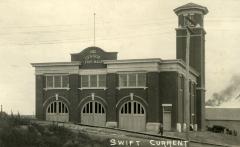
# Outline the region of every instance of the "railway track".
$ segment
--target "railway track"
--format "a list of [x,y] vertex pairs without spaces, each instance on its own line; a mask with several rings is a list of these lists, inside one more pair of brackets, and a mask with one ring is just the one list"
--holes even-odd
[[[175,141],[175,145],[177,143],[181,143],[183,147],[184,145],[185,147],[185,141],[187,147],[240,147],[240,146],[229,145],[225,144],[216,144],[202,141],[198,141],[184,138],[168,136],[164,135],[150,133],[144,132],[138,132],[126,130],[118,128],[112,128],[96,126],[85,125],[78,123],[70,123],[45,121],[33,120],[30,122],[36,123],[40,125],[49,125],[54,124],[56,125],[65,127],[74,131],[81,132],[86,132],[89,134],[105,136],[110,136],[115,139],[120,138],[124,136],[128,138],[137,138],[147,140],[149,140],[150,144],[148,145],[153,146],[171,147],[175,146],[173,141]],[[165,141],[165,143],[169,141],[168,145],[161,144],[162,143],[161,141]],[[128,143],[127,146],[131,146],[128,141],[123,143]],[[159,142],[156,141],[160,141],[160,142],[160,146],[159,143]]]

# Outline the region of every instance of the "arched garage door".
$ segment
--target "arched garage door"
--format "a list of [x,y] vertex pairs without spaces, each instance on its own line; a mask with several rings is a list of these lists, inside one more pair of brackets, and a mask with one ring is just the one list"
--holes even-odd
[[69,113],[67,105],[61,101],[55,101],[51,103],[50,103],[47,108],[46,115],[46,120],[48,121],[52,121],[67,122],[69,121]]
[[105,126],[106,122],[106,111],[102,104],[98,102],[94,101],[91,101],[87,103],[83,106],[83,108],[81,112],[81,123],[83,124],[97,126]]
[[119,127],[124,129],[136,131],[143,131],[145,130],[146,118],[146,113],[144,107],[138,102],[134,101],[131,101],[124,103],[120,109],[119,114]]

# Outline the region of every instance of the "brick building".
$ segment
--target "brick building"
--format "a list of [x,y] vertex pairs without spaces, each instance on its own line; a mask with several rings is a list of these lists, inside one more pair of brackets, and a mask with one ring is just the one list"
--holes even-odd
[[36,117],[41,120],[72,122],[78,122],[83,124],[112,127],[118,127],[124,129],[139,131],[151,131],[158,132],[161,124],[165,130],[181,130],[184,120],[184,83],[186,72],[185,58],[186,42],[186,25],[188,25],[185,17],[189,17],[197,24],[191,27],[195,34],[191,36],[190,43],[190,61],[189,84],[189,96],[188,100],[190,104],[189,111],[189,123],[201,128],[204,123],[205,79],[205,67],[204,63],[205,59],[205,53],[204,40],[205,32],[203,26],[203,16],[208,12],[207,8],[193,3],[189,3],[174,10],[178,17],[178,28],[176,28],[176,37],[177,43],[176,47],[177,59],[169,60],[163,60],[159,58],[117,60],[117,52],[107,52],[100,48],[95,46],[86,48],[79,53],[71,54],[71,62],[33,63],[32,66],[35,67],[36,81]]

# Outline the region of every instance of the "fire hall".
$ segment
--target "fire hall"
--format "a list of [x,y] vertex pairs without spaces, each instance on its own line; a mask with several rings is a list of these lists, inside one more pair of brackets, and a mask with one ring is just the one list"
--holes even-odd
[[[75,53],[71,54],[71,62],[65,62],[31,63],[35,67],[36,89],[36,118],[40,120],[67,122],[74,122],[89,125],[119,128],[129,130],[158,132],[161,124],[165,130],[174,131],[180,131],[191,126],[196,129],[204,129],[205,93],[205,44],[204,15],[208,13],[207,8],[193,3],[189,3],[173,10],[178,17],[178,26],[176,29],[176,59],[170,60],[164,60],[160,58],[136,59],[117,60],[117,52],[108,52],[100,48],[95,46],[84,49],[79,53]],[[188,42],[187,38],[189,27],[191,31]],[[189,49],[187,52],[187,45]],[[186,89],[186,82],[188,86]]]

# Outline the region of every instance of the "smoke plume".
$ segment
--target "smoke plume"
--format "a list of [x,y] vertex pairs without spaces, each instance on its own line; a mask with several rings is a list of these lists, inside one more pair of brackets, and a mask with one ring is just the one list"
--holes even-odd
[[217,93],[213,93],[212,98],[210,99],[206,102],[206,106],[219,106],[223,103],[231,100],[235,98],[238,99],[240,99],[240,97],[239,96],[235,97],[233,96],[237,93],[238,94],[240,94],[240,75],[234,75],[231,79],[230,83],[226,88],[221,91]]

